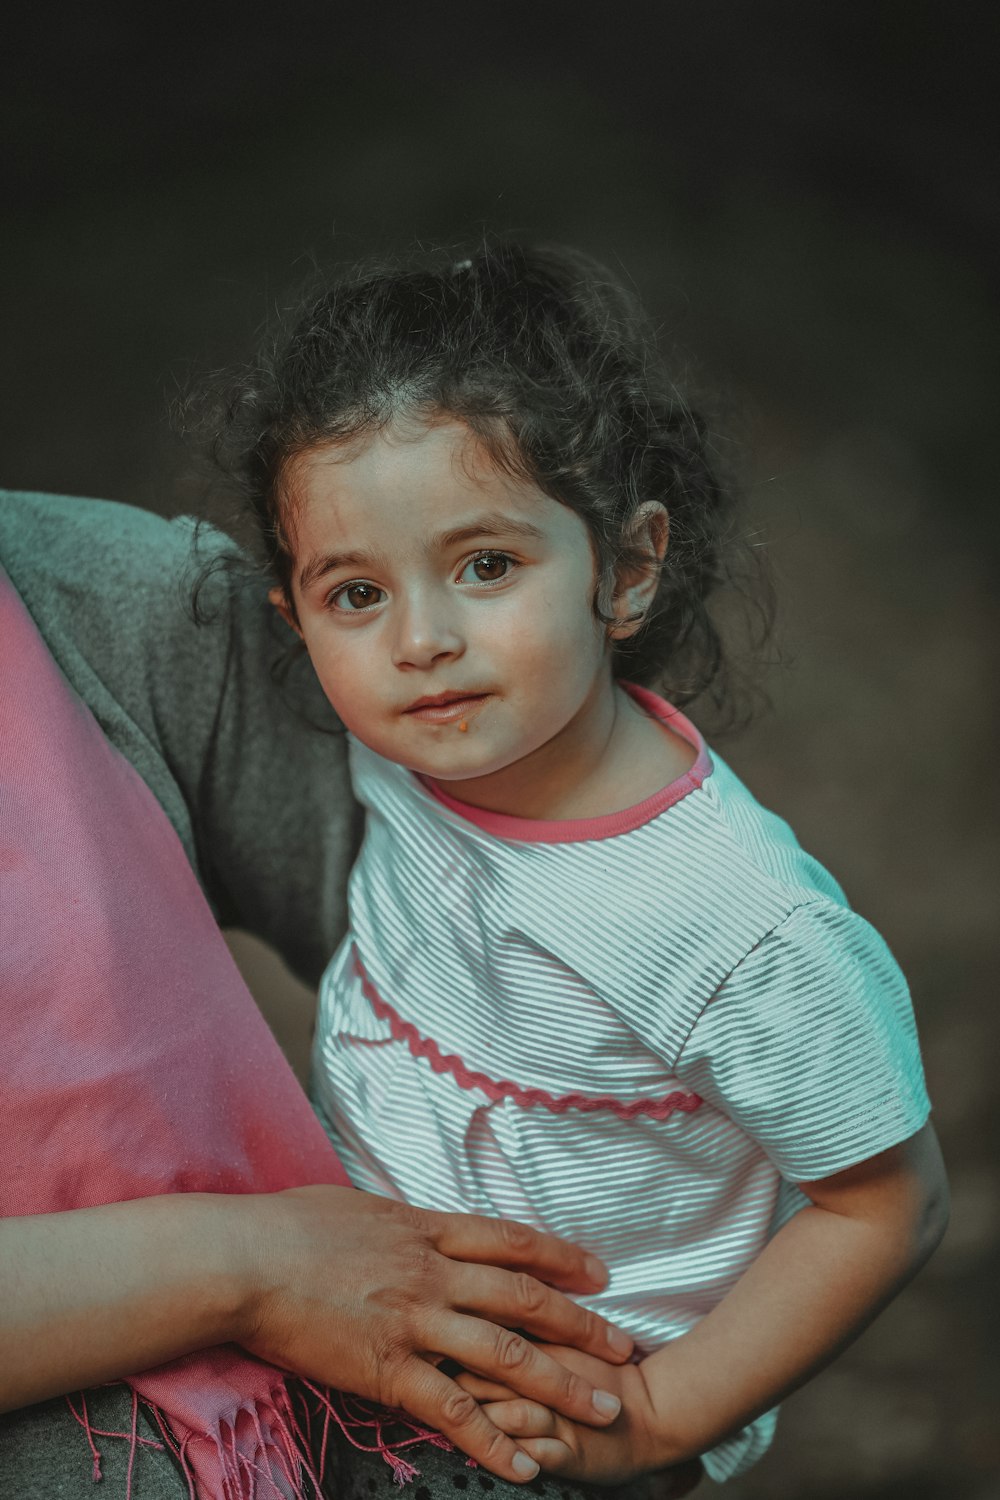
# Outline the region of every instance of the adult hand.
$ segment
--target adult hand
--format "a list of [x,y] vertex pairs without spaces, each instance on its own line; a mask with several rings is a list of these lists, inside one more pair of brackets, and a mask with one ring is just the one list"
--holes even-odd
[[595,1374],[627,1360],[633,1346],[629,1337],[552,1288],[591,1293],[606,1284],[604,1265],[574,1246],[521,1224],[470,1215],[433,1213],[346,1188],[308,1187],[252,1200],[254,1289],[238,1339],[250,1351],[285,1368],[403,1410],[441,1432],[493,1473],[519,1482],[534,1477],[538,1465],[438,1364],[446,1358],[578,1423],[600,1425],[615,1420],[619,1403],[584,1371],[570,1368],[513,1329],[594,1355]]

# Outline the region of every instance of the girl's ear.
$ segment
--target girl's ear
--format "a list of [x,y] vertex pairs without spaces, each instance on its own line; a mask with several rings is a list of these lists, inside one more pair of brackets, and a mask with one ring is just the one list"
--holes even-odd
[[669,538],[669,519],[667,509],[660,502],[649,501],[640,506],[632,519],[626,539],[626,544],[630,552],[641,560],[626,563],[618,572],[612,608],[616,623],[608,629],[611,640],[626,640],[637,632],[656,593]]
[[268,593],[269,602],[273,605],[289,627],[301,638],[302,634],[294,607],[289,601],[284,589],[279,586],[273,586]]

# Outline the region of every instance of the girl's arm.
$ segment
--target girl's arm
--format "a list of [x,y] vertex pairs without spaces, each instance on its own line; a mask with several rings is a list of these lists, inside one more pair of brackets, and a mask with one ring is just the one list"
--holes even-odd
[[508,1478],[529,1479],[536,1470],[470,1397],[437,1367],[437,1357],[450,1357],[584,1422],[605,1422],[612,1414],[593,1405],[595,1387],[509,1327],[583,1349],[613,1362],[628,1357],[631,1341],[541,1281],[590,1292],[607,1280],[602,1266],[573,1246],[524,1226],[467,1215],[424,1212],[346,1188],[313,1187],[266,1195],[185,1194],[0,1221],[0,1410],[8,1410],[68,1391],[118,1378],[220,1342],[234,1341],[287,1369],[406,1410],[444,1433],[488,1468]]
[[[687,1460],[711,1448],[800,1386],[838,1354],[910,1280],[941,1240],[947,1221],[947,1184],[937,1140],[929,1123],[907,1142],[820,1181],[800,1185],[812,1202],[779,1231],[727,1296],[695,1328],[643,1360],[615,1371],[607,1383],[624,1401],[619,1420],[601,1432],[590,1431],[523,1400],[488,1400],[498,1389],[463,1376],[463,1384],[487,1402],[486,1412],[548,1470],[595,1482],[618,1481]],[[577,1372],[598,1375],[593,1361],[572,1351],[551,1351]]]

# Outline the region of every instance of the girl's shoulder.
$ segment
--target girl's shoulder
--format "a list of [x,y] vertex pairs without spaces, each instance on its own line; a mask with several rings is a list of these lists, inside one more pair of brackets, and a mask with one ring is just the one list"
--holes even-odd
[[699,810],[702,824],[701,848],[705,861],[719,868],[736,901],[748,882],[771,889],[779,905],[789,910],[815,899],[824,899],[838,906],[848,905],[843,890],[829,870],[802,846],[790,824],[779,814],[764,805],[718,753],[711,752],[712,774],[704,780]]

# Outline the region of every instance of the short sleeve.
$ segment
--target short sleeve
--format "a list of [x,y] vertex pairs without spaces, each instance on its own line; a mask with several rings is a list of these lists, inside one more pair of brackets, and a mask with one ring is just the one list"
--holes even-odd
[[683,1082],[739,1125],[764,1151],[786,1180],[804,1182],[833,1174],[905,1140],[925,1123],[929,1110],[913,1012],[905,980],[888,947],[871,926],[847,907],[819,900],[797,907],[746,956],[703,1009],[681,1052],[675,1072]]

